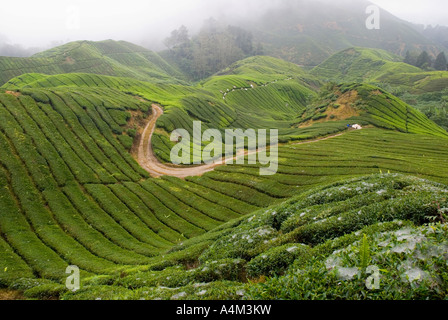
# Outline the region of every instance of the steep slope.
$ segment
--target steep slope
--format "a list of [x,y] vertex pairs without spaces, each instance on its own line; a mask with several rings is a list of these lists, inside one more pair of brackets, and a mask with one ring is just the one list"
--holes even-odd
[[30,58],[20,58],[0,57],[0,83],[2,84],[14,77],[27,73],[59,74],[81,72],[127,77],[131,77],[141,80],[180,82],[183,77],[181,72],[171,66],[159,56],[155,53],[143,48],[127,42],[107,40],[98,42],[84,41],[72,42],[37,54]]
[[345,84],[330,86],[322,92],[320,97],[314,104],[309,106],[298,125],[300,127],[305,127],[317,123],[324,123],[328,121],[336,121],[345,120],[350,124],[358,123],[364,125],[372,125],[377,127],[409,133],[429,134],[444,137],[448,137],[448,132],[443,129],[430,120],[422,113],[416,109],[408,105],[396,97],[379,88],[364,84]]

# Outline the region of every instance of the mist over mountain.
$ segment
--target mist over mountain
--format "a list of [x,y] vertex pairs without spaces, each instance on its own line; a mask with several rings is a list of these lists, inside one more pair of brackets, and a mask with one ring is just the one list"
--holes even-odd
[[[11,12],[0,19],[0,55],[9,56],[29,56],[36,52],[72,41],[83,40],[99,41],[107,39],[130,41],[154,51],[165,51],[164,39],[170,36],[171,31],[185,24],[191,36],[199,34],[205,20],[213,18],[223,24],[241,27],[253,33],[255,41],[265,44],[267,54],[271,54],[303,65],[316,65],[336,51],[352,46],[366,46],[389,50],[402,56],[409,49],[424,49],[436,54],[438,47],[419,32],[409,28],[410,24],[381,9],[381,30],[366,30],[365,23],[367,18],[366,9],[372,2],[361,0],[340,0],[336,1],[324,0],[247,0],[242,2],[237,0],[221,1],[192,0],[188,1],[170,0],[162,2],[144,2],[131,0],[126,3],[115,1],[108,3],[97,1],[93,3],[81,1],[76,2],[47,0],[41,5],[24,1],[21,12]],[[428,2],[428,7],[438,10]],[[435,14],[434,21],[439,21]]]
[[345,0],[340,2],[314,1],[301,0],[303,1],[284,1],[281,6],[263,16],[252,28],[256,39],[261,41],[265,46],[266,53],[303,65],[317,65],[334,53],[349,47],[357,46],[384,49],[399,55],[404,55],[407,50],[427,51],[434,55],[440,51],[440,47],[412,28],[411,24],[396,17],[383,9],[380,10],[379,30],[369,30],[366,26],[366,21],[369,16],[366,12],[366,8],[373,3],[366,1]]

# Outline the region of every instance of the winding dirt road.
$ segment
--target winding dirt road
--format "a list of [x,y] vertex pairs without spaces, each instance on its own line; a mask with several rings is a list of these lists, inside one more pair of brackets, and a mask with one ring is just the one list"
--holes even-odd
[[[170,165],[161,163],[154,153],[151,141],[156,127],[156,123],[160,116],[163,115],[163,110],[159,105],[152,104],[153,112],[150,119],[143,132],[138,146],[137,155],[137,160],[141,167],[147,171],[153,177],[159,177],[164,175],[177,177],[182,179],[191,176],[200,176],[207,172],[213,171],[217,166],[224,165],[232,160],[234,160],[243,155],[247,155],[260,152],[265,150],[265,148],[256,150],[249,152],[247,151],[239,155],[223,159],[222,164],[207,164],[195,166],[188,166],[190,167]],[[311,143],[325,140],[337,137],[342,135],[345,133],[339,133],[334,135],[318,139],[295,143],[295,145],[300,144]]]
[[167,165],[160,162],[153,151],[151,140],[156,127],[156,123],[159,117],[163,114],[163,109],[159,106],[154,104],[152,105],[153,111],[151,118],[143,132],[138,149],[137,158],[140,165],[154,177],[159,177],[164,175],[173,176],[180,178],[184,178],[190,176],[199,176],[214,169],[218,164],[206,165],[202,165],[194,167],[184,167],[172,165]]

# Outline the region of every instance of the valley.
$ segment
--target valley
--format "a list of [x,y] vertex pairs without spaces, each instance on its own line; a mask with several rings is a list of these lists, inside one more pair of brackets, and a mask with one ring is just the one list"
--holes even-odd
[[[191,61],[207,61],[202,55],[176,60],[188,45],[172,43],[168,51],[155,52],[126,41],[73,41],[25,58],[0,56],[0,299],[54,300],[445,300],[448,293],[448,227],[448,139],[446,111],[448,71],[421,68],[404,62],[403,48],[418,48],[437,54],[440,47],[390,14],[384,17],[395,33],[378,32],[371,47],[364,41],[367,31],[353,28],[359,18],[346,20],[347,11],[330,20],[330,8],[320,12],[327,24],[311,21],[292,4],[291,12],[276,10],[271,15],[280,19],[252,23],[250,28],[265,47],[265,54],[247,54],[216,72],[204,67],[204,77],[195,80],[185,69]],[[259,130],[277,130],[279,142],[229,155],[227,140],[218,141],[221,164],[203,164],[203,152],[211,147],[211,141],[187,141],[192,165],[174,165],[170,153],[176,145],[169,137],[177,128],[194,137],[194,122],[201,122],[201,134],[213,128],[224,138],[226,130],[253,130],[260,139]],[[275,175],[260,175],[263,163],[248,163],[249,157],[262,158],[277,156]],[[66,285],[68,266],[79,267],[81,288],[72,292]],[[365,287],[372,266],[376,268],[380,288]],[[248,35],[244,30],[228,28],[223,39],[231,34]],[[197,51],[196,43],[208,43],[209,38],[196,39],[189,44]],[[295,13],[305,22],[297,26]],[[239,150],[232,142],[230,150]],[[244,163],[233,163],[239,157]]]

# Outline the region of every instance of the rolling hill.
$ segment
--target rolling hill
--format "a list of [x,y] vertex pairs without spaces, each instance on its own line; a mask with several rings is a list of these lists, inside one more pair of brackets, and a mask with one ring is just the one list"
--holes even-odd
[[384,50],[363,48],[356,47],[344,50],[333,55],[317,67],[313,68],[310,73],[318,77],[331,80],[337,79],[342,82],[374,82],[386,77],[390,74],[417,73],[424,72],[421,69],[404,63],[402,58],[396,55],[390,53]]
[[441,91],[447,88],[448,84],[448,76],[447,72],[439,71],[424,71],[418,68],[402,62],[402,58],[383,50],[364,48],[349,48],[333,55],[317,67],[313,68],[310,73],[319,78],[331,81],[344,82],[360,82],[376,84],[387,86],[398,91],[405,91],[414,94],[421,94]]
[[448,73],[443,71],[425,71],[402,62],[402,58],[382,50],[363,48],[350,48],[335,54],[309,72],[314,76],[324,80],[337,83],[344,82],[351,82],[366,83],[377,86],[393,94],[422,112],[432,120],[447,130],[446,114],[447,114],[446,102],[448,83]]
[[82,41],[72,42],[37,54],[29,58],[22,58],[0,57],[0,83],[2,84],[15,77],[27,73],[60,74],[81,72],[124,77],[130,77],[141,80],[148,80],[156,82],[164,81],[180,83],[183,78],[182,73],[163,60],[158,54],[133,44],[123,41],[106,40],[98,42],[86,41]]
[[299,127],[310,126],[316,123],[325,123],[329,121],[337,121],[346,120],[353,124],[356,122],[363,125],[372,125],[379,128],[383,128],[408,133],[418,133],[436,135],[443,137],[447,137],[447,132],[428,119],[426,116],[416,109],[406,104],[396,97],[376,87],[363,84],[353,84],[349,85],[337,85],[331,88],[320,97],[314,104],[309,106],[307,110],[302,116]]
[[[55,74],[47,74],[38,66],[7,81],[0,89],[0,257],[0,286],[19,291],[30,299],[265,299],[359,298],[365,290],[360,280],[353,276],[372,261],[384,270],[384,290],[368,292],[363,298],[438,299],[447,295],[446,283],[435,281],[446,274],[446,264],[441,263],[446,245],[446,219],[448,172],[448,134],[422,114],[385,90],[368,84],[355,83],[322,86],[325,80],[318,74],[309,74],[294,64],[270,57],[250,57],[196,84],[187,84],[172,78],[170,67],[154,67],[134,62],[143,55],[133,45],[111,42],[92,44],[82,42],[49,51],[24,61],[54,61],[61,59],[70,46],[79,54],[85,49],[105,53],[101,59],[114,65],[112,76],[99,67],[84,73],[55,65]],[[203,120],[204,128],[278,128],[280,133],[278,173],[272,176],[259,176],[260,165],[224,165],[202,175],[181,179],[170,176],[154,178],[137,163],[134,152],[143,128],[153,116],[152,104],[159,104],[165,113],[159,118],[152,145],[159,159],[166,161],[171,145],[167,135],[175,128],[191,129],[192,120]],[[66,268],[74,264],[81,269],[81,290],[72,293],[65,288]],[[396,63],[405,68],[394,55],[378,51],[375,57]],[[363,130],[347,130],[347,123],[361,123]],[[119,45],[131,61],[125,63],[122,54],[111,50]],[[411,276],[400,282],[395,276],[407,272]],[[415,291],[415,281],[425,280]],[[343,281],[341,286],[324,286]],[[427,262],[417,259],[423,255]]]

